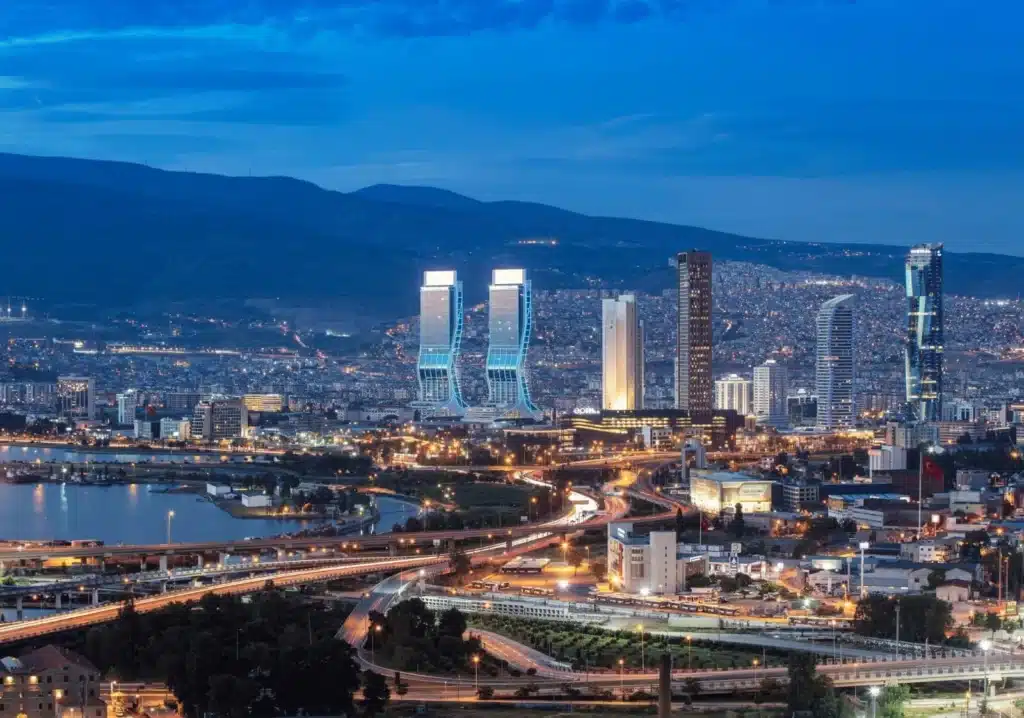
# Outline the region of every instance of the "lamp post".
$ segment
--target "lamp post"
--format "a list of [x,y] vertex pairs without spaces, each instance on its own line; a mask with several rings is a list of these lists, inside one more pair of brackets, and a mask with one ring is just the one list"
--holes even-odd
[[984,658],[984,705],[987,705],[989,694],[989,684],[988,661],[989,653],[992,647],[992,642],[987,639],[980,641],[979,646],[983,652]]
[[475,669],[475,691],[479,696],[479,667],[480,659],[479,655],[474,655],[472,659]]
[[167,514],[166,527],[166,535],[167,541],[165,542],[169,545],[171,544],[172,532],[172,521],[175,515],[174,510],[169,510]]
[[688,649],[688,666],[687,670],[692,672],[692,636],[687,634],[686,638]]
[[755,690],[758,690],[757,672],[760,661],[756,657],[752,661],[754,676]]
[[641,645],[641,653],[642,663],[641,665],[642,673],[645,672],[645,652],[644,635],[643,624],[638,624],[637,628],[640,633]]
[[60,718],[61,714],[60,706],[60,702],[63,697],[63,690],[58,688],[53,691],[54,703],[54,710],[55,718]]
[[374,634],[381,632],[382,628],[380,624],[371,624],[371,629],[369,632],[370,636],[371,648],[371,663],[375,664],[375,643]]
[[876,718],[877,714],[877,699],[881,691],[878,686],[871,686],[868,691],[871,698],[872,708],[872,718]]
[[625,700],[624,683],[624,659],[620,658],[618,662],[620,670],[620,695],[623,700]]
[[864,582],[865,551],[869,546],[869,542],[860,542],[859,546],[860,550],[860,597],[863,598],[866,596],[866,588]]

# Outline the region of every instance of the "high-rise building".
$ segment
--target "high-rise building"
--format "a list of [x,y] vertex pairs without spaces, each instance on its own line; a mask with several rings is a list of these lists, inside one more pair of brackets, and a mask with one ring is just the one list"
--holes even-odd
[[419,387],[418,404],[436,415],[455,416],[464,415],[466,407],[461,392],[458,361],[463,331],[463,289],[455,271],[425,271],[423,284],[420,290],[420,344],[417,372]]
[[248,422],[247,410],[242,400],[237,398],[215,398],[208,401],[203,401],[196,405],[191,424],[192,437],[205,443],[217,442],[221,440],[244,437],[246,433]]
[[913,419],[932,422],[941,420],[944,337],[943,333],[942,264],[943,244],[924,244],[912,247],[906,259],[906,293],[908,300],[908,325],[905,353],[906,395],[909,416]]
[[853,338],[853,314],[851,305],[855,295],[842,295],[826,301],[821,307],[816,317],[816,336],[817,340],[815,389],[817,396],[817,426],[824,429],[832,429],[853,426],[855,418]]
[[509,418],[536,418],[540,413],[530,398],[527,356],[532,330],[532,288],[524,269],[494,269],[489,290],[489,344],[486,362],[486,375],[490,405],[499,411],[500,415]]
[[694,412],[712,412],[712,259],[710,253],[693,250],[677,254],[678,296],[676,369],[676,408]]
[[759,423],[775,427],[784,427],[789,423],[787,396],[788,392],[788,372],[785,366],[778,364],[774,359],[770,359],[754,369],[753,378],[753,409]]
[[643,408],[644,374],[643,325],[639,320],[635,295],[625,294],[616,299],[607,298],[602,300],[602,408],[606,410],[634,410]]
[[135,419],[136,409],[138,405],[138,393],[136,389],[129,389],[116,395],[118,414],[118,425],[123,426],[133,426]]
[[719,410],[733,410],[742,416],[753,414],[752,403],[752,381],[736,374],[730,374],[714,382],[715,394],[714,409]]
[[61,417],[73,420],[95,420],[95,389],[94,380],[90,377],[77,377],[68,376],[57,378],[57,395],[58,413]]
[[165,395],[164,403],[167,410],[176,414],[191,414],[202,398],[200,392],[170,392]]

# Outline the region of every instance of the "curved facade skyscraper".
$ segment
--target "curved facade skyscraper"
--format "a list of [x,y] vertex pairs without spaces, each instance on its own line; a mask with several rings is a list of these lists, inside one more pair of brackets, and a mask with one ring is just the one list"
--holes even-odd
[[457,364],[463,332],[463,290],[455,271],[425,271],[423,284],[420,291],[420,345],[417,369],[419,388],[418,405],[438,416],[461,416],[466,408],[461,391]]
[[817,427],[824,429],[835,429],[852,426],[856,418],[854,388],[853,323],[852,303],[855,295],[842,295],[826,301],[821,307],[816,317],[816,366],[815,385],[817,396]]
[[540,413],[530,398],[527,357],[532,331],[532,290],[524,269],[494,269],[489,290],[489,344],[486,362],[486,377],[488,388],[488,403],[499,411],[502,416],[509,418],[536,418]]
[[908,301],[908,325],[905,355],[906,397],[909,415],[916,420],[930,422],[940,421],[942,416],[942,393],[944,338],[943,333],[942,261],[943,244],[924,244],[912,247],[906,259],[906,293]]

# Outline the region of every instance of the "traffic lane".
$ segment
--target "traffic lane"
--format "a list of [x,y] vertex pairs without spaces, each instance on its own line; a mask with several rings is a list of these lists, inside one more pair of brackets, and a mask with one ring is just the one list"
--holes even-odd
[[[386,562],[327,567],[266,575],[195,588],[139,599],[134,602],[135,609],[140,612],[155,611],[173,604],[198,599],[207,594],[224,595],[252,592],[261,589],[270,580],[276,585],[292,585],[300,583],[400,568],[429,565],[440,560],[436,556],[390,560]],[[108,621],[116,617],[121,609],[121,604],[111,604],[0,626],[0,641],[19,640]]]

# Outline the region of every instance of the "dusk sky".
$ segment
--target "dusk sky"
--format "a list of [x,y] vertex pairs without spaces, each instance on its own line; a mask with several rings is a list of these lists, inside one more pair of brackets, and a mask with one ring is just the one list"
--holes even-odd
[[950,249],[1024,253],[1024,4],[1018,0],[47,0],[6,0],[0,18],[0,151],[137,161],[160,167],[232,174],[289,174],[344,191],[379,182],[437,185],[483,199],[531,199],[589,213],[655,219],[780,239],[894,243],[945,241]]

